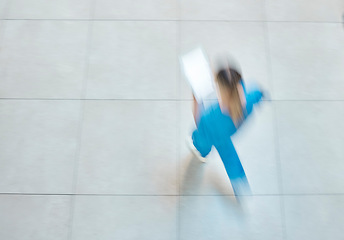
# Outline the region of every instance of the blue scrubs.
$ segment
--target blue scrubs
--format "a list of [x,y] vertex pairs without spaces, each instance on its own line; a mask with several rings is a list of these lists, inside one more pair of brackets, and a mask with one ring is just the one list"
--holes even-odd
[[[240,192],[239,185],[235,182],[240,182],[246,184],[248,187],[248,182],[243,168],[239,158],[230,137],[238,130],[228,113],[223,113],[218,102],[217,102],[201,112],[201,113],[197,128],[193,133],[192,137],[194,145],[203,157],[207,156],[211,150],[212,146],[216,148],[222,160],[228,176],[231,181],[235,195],[240,195],[239,190]],[[262,93],[258,88],[247,91],[242,80],[242,84],[246,99],[246,107],[244,110],[244,120],[239,124],[239,128],[243,121],[249,116],[253,109],[253,105],[259,102],[262,97]]]

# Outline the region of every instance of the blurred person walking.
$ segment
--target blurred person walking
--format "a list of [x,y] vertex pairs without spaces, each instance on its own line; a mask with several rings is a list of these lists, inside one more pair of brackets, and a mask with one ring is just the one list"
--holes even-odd
[[231,182],[234,193],[236,197],[243,195],[249,195],[251,192],[247,178],[237,153],[232,142],[231,137],[238,129],[252,112],[254,105],[260,102],[263,96],[262,92],[257,86],[247,91],[241,75],[237,69],[228,65],[219,69],[215,76],[215,82],[218,99],[206,109],[202,103],[198,103],[193,94],[193,114],[196,125],[196,129],[193,131],[192,136],[187,138],[187,144],[197,158],[202,162],[206,162],[206,157],[211,150],[212,146],[216,148],[222,160],[228,176]]

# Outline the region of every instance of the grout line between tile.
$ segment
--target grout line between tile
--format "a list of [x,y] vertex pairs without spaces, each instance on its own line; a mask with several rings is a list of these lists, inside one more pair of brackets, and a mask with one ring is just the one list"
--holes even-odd
[[[177,196],[186,197],[221,197],[230,196],[235,197],[234,194],[116,194],[84,193],[29,193],[7,192],[1,192],[0,196],[10,195],[15,196],[85,196],[116,197],[154,197],[154,196],[158,197],[162,196],[171,197],[179,197]],[[248,197],[292,197],[290,196],[297,197],[308,197],[312,196],[316,197],[319,196],[343,196],[344,198],[344,193],[306,193],[304,194],[261,194],[243,195],[241,196]]]
[[[81,101],[80,105],[79,120],[78,130],[77,137],[77,146],[75,154],[74,163],[72,190],[73,193],[71,201],[70,210],[69,228],[68,235],[68,239],[71,240],[73,239],[74,217],[74,213],[76,201],[76,196],[78,177],[78,173],[80,157],[81,149],[82,128],[84,115],[85,105],[85,101]],[[86,46],[85,63],[85,68],[81,91],[81,98],[85,98],[87,89],[87,82],[89,75],[89,70],[90,52],[92,36],[93,25],[93,21],[88,22],[87,39]],[[91,4],[90,13],[89,12],[91,19],[94,14],[94,8],[95,0],[92,0]]]
[[341,24],[344,22],[342,21],[309,21],[275,20],[268,20],[270,21],[262,20],[231,20],[221,19],[217,20],[213,19],[182,19],[184,20],[178,19],[98,19],[94,18],[88,19],[72,19],[64,18],[66,19],[60,18],[62,19],[54,18],[50,19],[46,18],[39,18],[35,19],[31,18],[32,19],[26,18],[8,18],[4,17],[6,18],[2,18],[2,20],[9,21],[101,21],[116,22],[114,21],[121,22],[131,22],[129,21],[135,22],[139,21],[152,22],[217,22],[240,23],[261,23],[265,22],[272,23],[295,23],[328,24]]
[[191,20],[191,19],[189,20],[179,20],[182,22],[216,22],[241,23],[265,23],[263,22],[270,23],[317,23],[322,24],[320,23],[328,24],[326,23],[333,24],[340,24],[344,22],[339,21],[305,21],[279,20],[237,20],[230,20],[220,19],[222,20],[207,19],[201,20],[203,19],[195,19]]
[[[285,240],[287,239],[286,222],[285,213],[284,200],[282,195],[284,191],[283,190],[283,184],[281,164],[280,158],[279,145],[279,135],[277,123],[278,123],[277,115],[276,102],[272,102],[273,112],[273,119],[274,139],[275,145],[274,153],[276,161],[278,177],[278,183],[280,194],[279,198],[281,218],[282,232],[282,238]],[[269,31],[268,22],[264,22],[264,30],[265,48],[265,52],[267,60],[268,74],[268,80],[271,92],[270,95],[273,100],[274,97],[274,88],[272,72],[272,62],[270,48],[271,47],[269,35]],[[267,13],[266,0],[262,3],[264,4],[264,19],[268,19]]]
[[[264,36],[265,48],[265,52],[267,64],[267,68],[268,74],[267,74],[269,86],[270,88],[270,95],[271,99],[274,99],[274,88],[272,72],[272,66],[271,59],[270,46],[269,33],[269,29],[267,23],[265,23],[264,26]],[[275,100],[270,100],[273,101]],[[266,13],[265,14],[266,16]]]
[[[274,87],[272,79],[273,79],[272,72],[272,63],[270,51],[269,30],[267,24],[268,23],[264,24],[264,30],[265,48],[268,76],[267,74],[270,89],[271,93],[269,94],[273,97],[274,91]],[[274,150],[275,154],[276,163],[278,167],[278,170],[277,168],[279,179],[278,177],[279,187],[280,193],[283,193],[283,185],[281,177],[281,168],[279,156],[278,132],[277,125],[277,115],[274,103],[273,106],[273,121],[275,148]],[[264,13],[265,19],[267,16],[266,5],[266,1],[264,1]],[[273,100],[270,101],[274,102]]]
[[178,103],[176,103],[177,116],[176,121],[177,122],[176,127],[176,145],[177,149],[176,167],[176,176],[177,190],[177,194],[176,198],[177,202],[176,215],[177,213],[176,220],[176,226],[177,234],[176,232],[177,239],[180,239],[180,137],[181,121],[181,117],[180,104]]
[[[116,98],[93,98],[95,99],[89,98],[1,98],[0,96],[0,101],[9,101],[11,100],[16,101],[14,100],[23,101],[21,100],[30,101],[166,101],[175,102],[192,101],[192,99],[139,99],[128,99],[122,98],[124,99]],[[269,99],[264,99],[261,101],[266,102],[344,102],[344,99],[335,99],[331,100],[327,99],[296,99],[275,100]],[[215,99],[207,99],[207,101],[217,100]]]
[[278,118],[277,107],[277,103],[273,103],[273,117],[275,137],[275,152],[276,162],[277,166],[278,178],[280,193],[280,208],[282,220],[283,235],[283,239],[287,239],[286,223],[285,212],[283,193],[284,193],[283,184],[282,167],[281,163],[279,147],[280,147],[279,140]]
[[[181,239],[180,233],[181,223],[181,211],[180,202],[181,204],[180,198],[181,200],[180,191],[180,170],[181,148],[180,144],[181,132],[181,103],[180,105],[179,102],[176,103],[177,107],[177,117],[178,115],[177,123],[178,121],[177,128],[177,180],[178,186],[177,207],[177,224],[176,228],[177,232],[176,236],[177,240]],[[177,5],[178,12],[177,31],[177,35],[176,39],[177,43],[177,47],[176,51],[177,59],[176,58],[177,64],[176,63],[177,68],[177,89],[178,93],[177,98],[180,99],[181,97],[181,74],[179,62],[179,56],[181,49],[181,22],[179,21],[181,18],[181,0],[175,0]]]

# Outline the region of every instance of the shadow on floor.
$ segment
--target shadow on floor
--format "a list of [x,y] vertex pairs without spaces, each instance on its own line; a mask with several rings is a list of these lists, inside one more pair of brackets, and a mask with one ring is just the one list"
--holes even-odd
[[191,153],[184,159],[182,159],[182,165],[179,169],[185,169],[185,172],[183,172],[183,177],[181,178],[180,187],[180,195],[184,195],[189,193],[191,189],[195,190],[200,189],[202,184],[204,172],[204,169],[206,164],[202,163],[198,160]]

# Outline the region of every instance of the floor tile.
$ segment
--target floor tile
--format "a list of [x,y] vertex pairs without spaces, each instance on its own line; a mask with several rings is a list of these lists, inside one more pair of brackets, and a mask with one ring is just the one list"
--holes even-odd
[[181,18],[189,20],[230,20],[253,21],[260,21],[264,20],[264,1],[251,1],[247,0],[239,1],[228,0],[230,1],[220,0],[216,0],[211,2],[204,0],[186,0],[180,1],[181,7]]
[[[3,79],[4,79],[5,75],[5,63],[4,65],[1,61],[1,52],[3,52],[4,44],[4,37],[6,24],[4,23],[7,21],[0,19],[0,50],[1,48],[0,55],[0,79]],[[0,81],[0,86],[1,84],[1,80]],[[1,89],[0,92],[1,93]],[[1,98],[1,95],[0,96]]]
[[[203,46],[213,66],[216,66],[219,57],[225,55],[229,55],[237,61],[241,65],[242,75],[245,81],[248,83],[256,82],[268,91],[270,90],[267,75],[268,66],[264,36],[264,28],[263,23],[249,23],[227,22],[181,22],[181,52],[183,53],[189,51],[199,45]],[[191,91],[187,84],[186,80],[182,73],[181,86],[181,97],[184,99],[192,99]]]
[[1,1],[0,2],[0,19],[1,19],[5,17],[5,13],[7,8],[7,4],[8,0],[3,0]]
[[0,229],[0,239],[23,240],[29,240],[33,239],[38,240],[67,240],[68,236],[70,212],[70,206],[71,202],[69,196],[40,196],[0,195],[0,210],[1,214],[0,221],[1,228]]
[[342,227],[344,212],[344,196],[340,195],[334,195],[330,196],[288,196],[284,197],[285,211],[286,221],[287,239],[299,240],[304,239],[315,239],[313,240],[329,239],[338,240],[343,238],[343,231]]
[[344,96],[343,92],[344,84],[342,77],[344,74],[344,44],[344,33],[342,24],[324,23],[268,23],[272,71],[272,80],[275,99],[292,100],[344,100]]
[[177,228],[176,212],[177,201],[175,196],[101,196],[79,196],[76,200],[76,204],[74,216],[73,240],[83,239],[92,239],[96,240],[111,239],[133,239],[152,240],[157,239],[176,240]]
[[176,194],[177,189],[176,170],[177,145],[176,132],[176,103],[164,101],[87,101],[85,107],[85,114],[83,122],[78,188],[78,193],[105,193],[128,194]]
[[299,194],[318,193],[324,194],[329,193],[343,193],[344,187],[344,179],[343,175],[344,167],[343,159],[344,153],[343,145],[344,139],[342,132],[344,132],[344,102],[333,102],[329,101],[325,102],[317,101],[313,102],[307,101],[305,102],[281,102],[277,103],[279,147],[283,181],[283,188],[285,193],[295,193]]
[[93,26],[93,37],[90,61],[90,75],[87,87],[87,98],[139,99],[175,99],[177,92],[177,65],[176,42],[176,22],[152,22],[148,21],[142,22],[130,21],[128,22],[95,22]]
[[[0,19],[0,45],[2,49],[3,43],[4,29],[5,25],[5,21]],[[4,74],[2,73],[3,71],[3,66],[0,66],[0,74]]]
[[6,21],[5,31],[3,39],[3,50],[0,54],[0,63],[2,66],[0,73],[2,77],[0,80],[0,97],[9,98],[80,98],[85,70],[85,65],[87,33],[87,22],[55,21]]
[[[277,165],[275,154],[275,143],[274,136],[273,111],[272,104],[268,102],[263,102],[256,109],[239,131],[232,137],[232,139],[247,175],[250,185],[253,194],[276,194],[280,193],[278,179]],[[221,159],[218,154],[214,147],[207,158],[207,163],[202,163],[192,155],[186,144],[185,139],[188,135],[190,136],[192,131],[195,127],[192,112],[192,101],[182,101],[181,107],[180,154],[180,190],[182,195],[195,194],[233,194],[232,188]]]
[[246,197],[246,202],[245,207],[237,204],[234,197],[224,196],[182,196],[180,206],[180,239],[239,239],[275,239],[273,240],[282,239],[282,229],[280,203],[279,197]]
[[10,0],[9,3],[8,12],[5,18],[12,19],[90,19],[90,15],[91,7],[92,0],[52,0],[48,1],[40,0]]
[[[96,0],[51,0],[0,0],[0,137],[0,240],[49,239],[76,240],[130,239],[185,240],[221,239],[265,240],[342,239],[342,225],[344,213],[344,136],[344,80],[344,2],[340,0],[274,0],[243,1],[225,0],[168,0],[163,2],[156,0],[126,1]],[[192,94],[180,66],[179,56],[198,46],[203,46],[215,71],[217,58],[228,54],[240,63],[246,87],[256,83],[267,93],[267,99],[257,106],[252,114],[232,138],[248,178],[253,195],[235,198],[223,164],[216,150],[212,150],[205,164],[196,159],[187,147],[185,139],[195,127],[192,112]],[[215,94],[205,101],[207,107],[217,99]]]
[[76,101],[34,101],[0,100],[0,125],[2,140],[0,146],[0,186],[0,192],[43,193],[64,193],[72,191],[73,171],[77,141],[77,131],[78,125],[80,104]]
[[342,15],[344,11],[344,2],[340,0],[330,0],[325,2],[321,0],[267,0],[266,3],[267,21],[300,21],[333,22],[342,22]]
[[148,19],[155,19],[168,20],[177,19],[178,10],[177,5],[177,1],[173,0],[169,0],[163,2],[155,0],[148,0],[140,1],[140,3],[132,1],[121,1],[101,0],[97,0],[96,4],[95,13],[95,19],[135,19],[133,20],[141,19],[147,20]]

